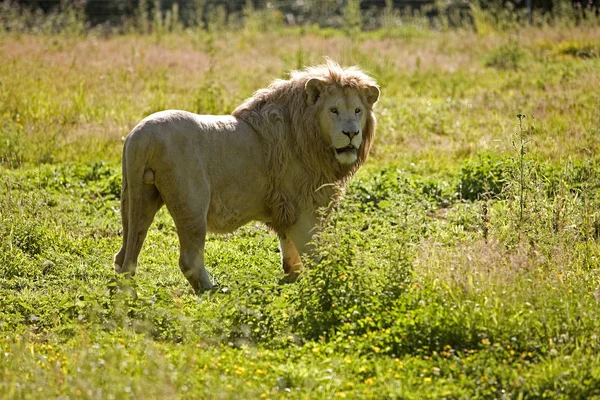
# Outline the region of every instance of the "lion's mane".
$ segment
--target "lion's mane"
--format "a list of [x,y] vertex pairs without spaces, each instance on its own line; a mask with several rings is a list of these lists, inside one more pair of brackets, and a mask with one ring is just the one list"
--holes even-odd
[[[365,96],[369,87],[377,86],[376,82],[357,67],[342,68],[330,59],[325,64],[291,72],[288,80],[277,79],[266,88],[257,91],[233,111],[232,115],[250,124],[263,141],[265,156],[268,165],[269,183],[267,203],[273,213],[272,227],[276,230],[290,226],[296,217],[297,206],[314,208],[326,206],[337,198],[343,185],[358,169],[366,161],[374,136],[376,123],[372,108]],[[356,163],[349,165],[340,164],[320,133],[317,115],[321,101],[308,104],[305,89],[306,82],[314,77],[325,83],[327,93],[320,93],[324,97],[332,92],[335,87],[342,88],[350,87],[356,89],[361,96],[366,108],[366,126],[362,133],[363,141],[358,151]],[[286,193],[283,189],[283,180],[292,177],[297,193]]]

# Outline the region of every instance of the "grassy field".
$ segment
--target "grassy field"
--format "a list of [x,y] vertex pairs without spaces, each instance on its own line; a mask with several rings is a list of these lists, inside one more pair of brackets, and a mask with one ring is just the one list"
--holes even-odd
[[[305,399],[321,398],[492,399],[548,398],[585,399],[600,397],[600,27],[525,29],[506,32],[434,31],[408,27],[349,35],[339,31],[310,29],[246,30],[155,35],[91,36],[0,34],[0,398],[74,398]],[[318,250],[299,283],[278,285],[281,274],[275,236],[260,225],[248,225],[233,235],[209,237],[206,256],[209,273],[230,292],[195,296],[177,266],[178,246],[173,223],[164,207],[151,227],[134,282],[116,284],[111,259],[120,246],[120,156],[124,136],[143,116],[170,107],[202,113],[227,113],[257,89],[294,68],[321,62],[326,55],[345,65],[359,64],[380,82],[383,94],[376,110],[379,126],[370,160],[350,184],[343,202],[335,209],[316,242]]]

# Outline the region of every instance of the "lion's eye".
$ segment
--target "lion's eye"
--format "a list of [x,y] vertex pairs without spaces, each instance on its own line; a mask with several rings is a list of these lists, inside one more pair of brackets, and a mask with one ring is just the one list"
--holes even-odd
[[330,112],[334,114],[338,114],[338,109],[336,108],[332,108],[331,107]]
[[356,115],[357,113],[358,115],[361,111],[361,109],[357,108],[355,110]]

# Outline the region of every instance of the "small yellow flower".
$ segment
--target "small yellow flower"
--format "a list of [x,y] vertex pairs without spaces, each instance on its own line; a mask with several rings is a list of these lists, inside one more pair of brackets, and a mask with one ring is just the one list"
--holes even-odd
[[352,361],[350,357],[346,356],[344,359],[344,361],[346,364],[350,364]]

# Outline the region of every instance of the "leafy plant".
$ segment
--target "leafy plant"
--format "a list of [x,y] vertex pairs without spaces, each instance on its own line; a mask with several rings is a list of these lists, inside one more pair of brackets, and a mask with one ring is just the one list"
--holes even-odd
[[484,61],[485,66],[495,68],[501,70],[515,70],[519,68],[526,56],[526,52],[521,47],[517,41],[510,41],[509,42],[500,46],[487,55]]
[[463,199],[468,200],[476,200],[484,198],[495,198],[501,196],[509,183],[514,167],[514,163],[512,159],[504,157],[500,158],[489,154],[479,154],[477,158],[466,161],[461,168],[459,174],[458,191]]

